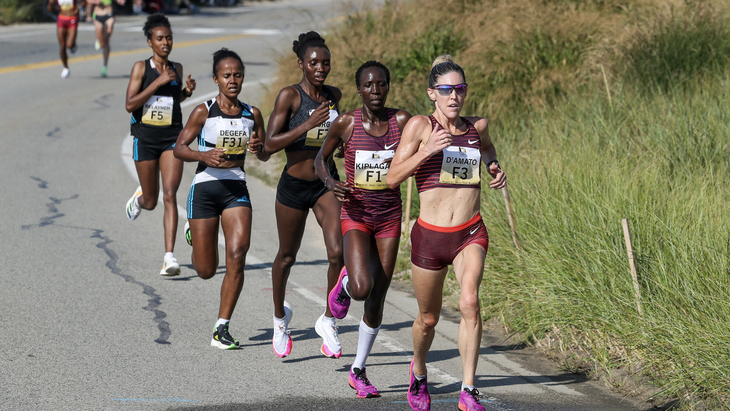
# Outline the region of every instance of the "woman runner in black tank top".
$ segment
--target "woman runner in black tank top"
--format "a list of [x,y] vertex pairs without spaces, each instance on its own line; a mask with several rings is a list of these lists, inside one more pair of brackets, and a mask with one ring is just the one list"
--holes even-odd
[[[170,276],[180,274],[179,266],[173,254],[178,222],[177,200],[176,195],[182,178],[183,162],[175,158],[172,151],[177,136],[182,129],[182,116],[179,103],[191,96],[196,82],[188,75],[183,89],[182,81],[184,77],[182,65],[168,60],[173,44],[171,27],[167,18],[159,13],[149,16],[143,30],[153,54],[149,60],[135,62],[131,73],[126,95],[126,110],[132,114],[131,129],[135,146],[135,165],[140,185],[127,203],[127,217],[131,220],[136,219],[142,209],[151,211],[157,206],[160,175],[162,179],[164,213],[164,231],[165,253],[161,275]],[[136,156],[141,146],[144,156]]]
[[[292,343],[288,330],[288,323],[292,310],[284,304],[286,284],[302,240],[307,216],[310,208],[315,214],[323,232],[329,264],[327,271],[327,291],[332,289],[344,264],[342,253],[342,235],[340,229],[340,204],[331,192],[327,191],[315,172],[314,159],[332,121],[337,113],[337,105],[342,95],[339,89],[324,84],[330,69],[330,53],[322,38],[315,31],[300,35],[293,48],[298,57],[298,64],[303,73],[302,79],[298,84],[283,88],[277,97],[274,109],[269,119],[265,147],[266,152],[272,153],[285,149],[287,163],[278,187],[275,207],[279,240],[279,249],[272,267],[272,276],[274,311],[274,332],[273,349],[278,358],[290,355]],[[318,319],[315,328],[324,340],[320,351],[326,356],[339,358],[341,351],[335,321],[328,306],[324,314]]]

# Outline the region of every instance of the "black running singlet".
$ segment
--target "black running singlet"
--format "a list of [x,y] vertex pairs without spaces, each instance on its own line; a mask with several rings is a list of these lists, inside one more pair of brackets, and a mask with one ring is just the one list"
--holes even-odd
[[[170,66],[175,72],[175,79],[157,89],[152,97],[139,108],[132,113],[131,120],[131,134],[138,139],[146,141],[157,141],[177,138],[183,127],[180,103],[183,85],[180,77],[175,68],[175,62],[169,61]],[[160,75],[150,58],[145,63],[145,70],[140,88],[140,92],[145,89],[157,79]]]
[[[285,148],[285,152],[308,151],[319,151],[332,123],[339,114],[339,109],[335,97],[329,88],[325,86],[324,89],[327,95],[327,99],[332,102],[329,108],[329,119],[321,124],[306,132]],[[317,109],[321,104],[315,101],[296,83],[295,86],[300,94],[301,102],[299,108],[289,120],[287,131],[294,129],[308,120],[313,111]]]

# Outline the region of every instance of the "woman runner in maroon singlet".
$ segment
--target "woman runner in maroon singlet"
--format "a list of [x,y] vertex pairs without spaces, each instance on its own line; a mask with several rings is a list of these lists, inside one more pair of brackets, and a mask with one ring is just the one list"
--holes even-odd
[[459,308],[462,315],[458,337],[459,350],[463,366],[463,382],[459,400],[459,410],[483,411],[474,383],[482,330],[478,292],[482,278],[489,237],[480,215],[480,163],[484,162],[493,179],[488,185],[494,189],[504,188],[506,181],[505,173],[500,169],[495,148],[490,139],[487,119],[479,117],[460,117],[467,92],[467,85],[463,70],[448,57],[435,62],[430,74],[427,92],[435,107],[432,116],[414,116],[407,124],[387,178],[388,186],[394,188],[415,172],[420,201],[420,215],[412,231],[412,278],[420,311],[413,325],[414,357],[410,367],[409,403],[414,410],[421,411],[431,410],[426,378],[426,357],[433,340],[441,309],[443,285],[449,264],[453,264],[456,278],[460,286]]
[[[340,204],[332,193],[328,191],[315,172],[314,159],[322,144],[331,124],[339,113],[337,104],[343,93],[338,89],[324,84],[330,69],[330,53],[322,37],[316,32],[301,33],[292,50],[298,55],[298,64],[303,73],[300,83],[283,88],[277,97],[274,109],[269,119],[265,141],[265,152],[272,153],[285,149],[287,162],[277,188],[275,208],[279,241],[279,249],[272,267],[272,276],[274,311],[274,331],[272,343],[275,354],[279,357],[286,357],[291,353],[292,343],[288,328],[292,313],[290,306],[285,301],[286,284],[303,237],[307,215],[311,208],[323,232],[329,265],[327,271],[327,292],[332,289],[344,264],[342,253],[342,235],[340,225]],[[338,336],[336,322],[328,306],[315,324],[315,330],[324,339],[320,351],[327,357],[337,358],[341,357],[341,347]],[[335,170],[334,163],[330,162],[328,166]]]
[[68,67],[68,59],[66,49],[68,49],[71,53],[75,53],[77,49],[76,41],[78,28],[79,6],[86,7],[86,0],[49,0],[47,7],[49,12],[53,12],[53,6],[57,4],[59,11],[57,18],[57,36],[60,48],[60,58],[64,68],[61,74],[61,78],[66,78],[70,75],[70,71]]
[[[401,131],[412,116],[407,111],[385,107],[390,81],[389,70],[379,62],[367,61],[355,73],[356,86],[363,103],[362,108],[343,114],[336,119],[315,161],[317,173],[328,188],[342,204],[341,219],[343,238],[345,265],[334,288],[329,293],[328,303],[336,318],[344,318],[348,311],[351,298],[365,303],[363,317],[360,324],[357,354],[350,370],[349,383],[360,398],[380,397],[379,393],[366,376],[365,363],[381,326],[385,298],[394,270],[401,231],[401,219],[402,213],[400,188],[387,188],[386,177],[391,160],[400,141]],[[339,182],[330,172],[326,163],[341,144],[345,147],[346,182]]]

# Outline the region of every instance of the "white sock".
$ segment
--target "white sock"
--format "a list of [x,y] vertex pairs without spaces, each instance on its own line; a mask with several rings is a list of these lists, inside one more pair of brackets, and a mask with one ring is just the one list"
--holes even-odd
[[344,277],[343,276],[342,285],[342,286],[345,292],[348,296],[348,297],[352,298],[347,289],[347,285],[349,282],[349,275]]
[[164,260],[167,261],[171,260],[175,258],[173,252],[166,252],[164,256]]
[[467,385],[462,383],[461,387],[461,391],[463,391],[468,388],[471,392],[475,387],[474,385]]
[[416,379],[420,381],[426,378],[426,376],[425,374],[423,375],[416,374],[414,370],[413,374]]
[[228,324],[230,320],[228,319],[219,318],[216,323],[215,326],[216,331],[218,327],[218,326],[222,324]]
[[380,326],[376,328],[371,328],[361,319],[359,330],[359,336],[358,340],[357,353],[352,365],[351,369],[357,368],[362,369],[365,367],[365,363],[380,329]]

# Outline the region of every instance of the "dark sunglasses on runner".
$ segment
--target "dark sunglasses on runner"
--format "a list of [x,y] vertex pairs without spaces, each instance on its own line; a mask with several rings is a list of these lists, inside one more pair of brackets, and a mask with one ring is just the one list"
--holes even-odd
[[468,85],[469,84],[464,83],[456,85],[437,85],[432,88],[435,90],[442,96],[450,96],[453,90],[455,90],[457,95],[462,96],[466,94]]

